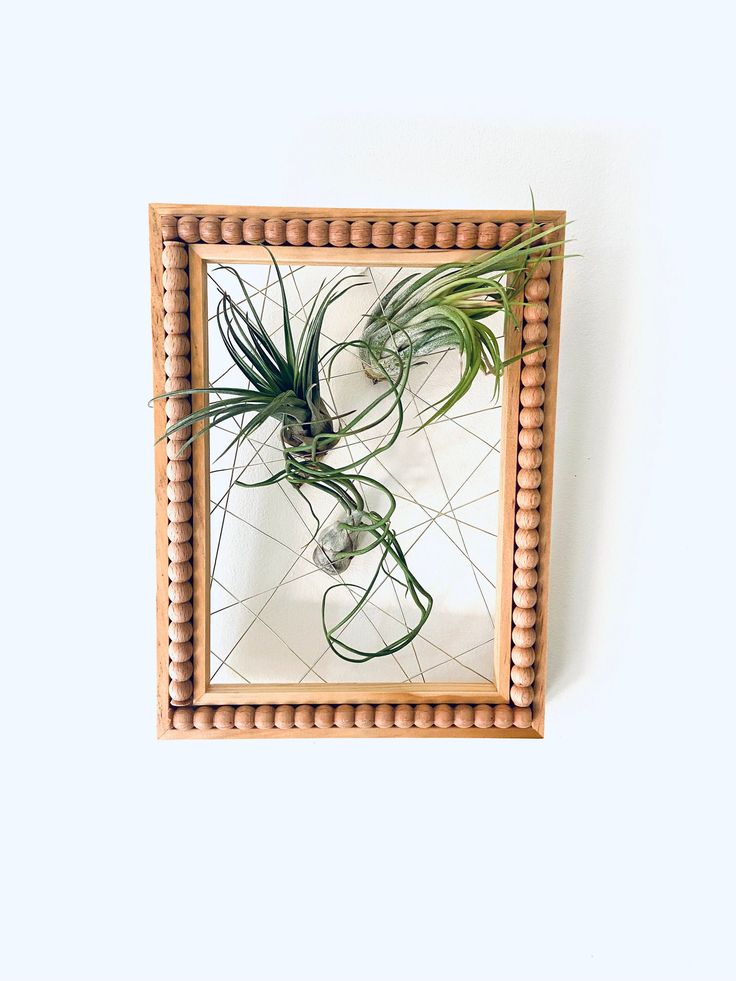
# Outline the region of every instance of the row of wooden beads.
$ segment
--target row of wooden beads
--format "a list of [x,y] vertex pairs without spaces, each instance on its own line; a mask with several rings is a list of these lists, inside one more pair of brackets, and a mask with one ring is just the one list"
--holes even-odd
[[494,705],[427,705],[392,704],[330,705],[318,705],[200,706],[196,708],[179,708],[173,713],[172,728],[179,730],[238,729],[242,730],[297,729],[359,729],[460,728],[530,728],[532,720],[531,709],[507,704]]
[[316,219],[306,221],[302,219],[216,217],[187,215],[182,217],[164,216],[162,220],[164,238],[178,238],[187,243],[204,242],[210,244],[226,243],[232,245],[265,243],[270,245],[355,247],[441,249],[495,249],[506,245],[532,226],[510,222],[499,224],[492,222],[449,222],[369,221],[362,219],[356,221]]
[[511,699],[516,706],[530,707],[534,697],[534,669],[536,634],[536,613],[539,552],[540,495],[544,410],[544,393],[547,327],[550,262],[545,260],[532,268],[524,290],[522,362],[520,396],[520,418],[517,483],[516,543],[513,604]]
[[[169,693],[172,706],[183,706],[191,703],[192,696],[193,652],[192,515],[191,448],[183,446],[192,431],[186,427],[167,440],[167,490],[169,662]],[[191,387],[191,378],[188,300],[187,248],[180,242],[166,242],[162,253],[164,294],[165,366],[165,392],[174,392]],[[191,400],[186,397],[173,397],[165,401],[167,425],[178,422],[191,412]]]

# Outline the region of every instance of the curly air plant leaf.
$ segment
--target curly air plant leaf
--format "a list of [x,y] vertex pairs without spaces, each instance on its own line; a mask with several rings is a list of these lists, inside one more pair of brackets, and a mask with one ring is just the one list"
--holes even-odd
[[362,337],[365,344],[362,361],[366,375],[377,381],[397,371],[397,354],[403,363],[416,364],[418,357],[455,347],[462,357],[461,378],[444,399],[428,408],[436,410],[423,425],[428,425],[449,411],[468,391],[479,372],[494,375],[493,400],[497,398],[504,368],[520,359],[521,355],[503,361],[496,337],[487,325],[481,321],[502,310],[513,323],[517,323],[514,306],[518,304],[532,264],[549,256],[547,236],[565,226],[542,229],[532,222],[532,226],[499,250],[486,253],[469,262],[440,265],[423,274],[415,273],[406,277],[378,300],[368,315]]

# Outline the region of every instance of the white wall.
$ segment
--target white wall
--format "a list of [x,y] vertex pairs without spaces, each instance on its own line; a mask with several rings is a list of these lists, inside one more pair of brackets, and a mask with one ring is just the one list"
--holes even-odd
[[[4,71],[9,102],[4,182],[4,538],[7,653],[4,696],[3,923],[0,976],[10,981],[241,978],[402,979],[723,979],[730,976],[729,750],[732,679],[732,346],[730,214],[724,133],[728,26],[707,1],[680,15],[670,6],[485,5],[278,5],[270,14],[236,5],[147,4],[144,8],[41,4],[12,14]],[[556,474],[548,732],[545,742],[410,740],[155,743],[153,733],[154,578],[146,202],[159,201],[433,207],[526,207],[531,184],[539,206],[568,208],[581,254],[566,267]]]

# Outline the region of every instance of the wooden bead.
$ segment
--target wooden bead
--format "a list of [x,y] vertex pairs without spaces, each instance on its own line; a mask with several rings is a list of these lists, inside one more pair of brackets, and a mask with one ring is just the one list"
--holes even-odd
[[516,568],[514,574],[514,581],[515,585],[521,588],[531,589],[536,587],[538,580],[538,574],[536,569],[528,569],[530,570]]
[[167,243],[162,250],[162,264],[165,269],[183,269],[187,267],[188,261],[188,256],[186,248],[180,243]]
[[170,642],[168,646],[168,655],[170,660],[176,662],[183,662],[191,660],[193,653],[193,645],[191,642],[181,643]]
[[240,245],[243,241],[243,221],[235,217],[227,217],[222,220],[221,227],[222,240],[227,244],[234,245]]
[[380,703],[375,708],[375,718],[374,723],[377,728],[385,729],[393,727],[394,723],[394,706],[386,703]]
[[458,224],[456,231],[456,243],[458,248],[463,249],[472,249],[476,247],[478,239],[478,229],[475,223],[464,221]]
[[510,728],[513,724],[513,706],[506,704],[495,705],[495,716],[494,723],[497,728],[505,729]]
[[168,460],[188,460],[191,456],[191,445],[184,445],[185,440],[177,432],[174,437],[169,439],[166,445]]
[[182,603],[170,603],[168,609],[168,616],[170,621],[174,623],[181,623],[191,621],[193,614],[193,606],[189,601]]
[[175,705],[180,704],[186,704],[191,700],[193,692],[193,686],[191,681],[171,681],[169,685],[169,694],[171,703]]
[[194,243],[198,242],[200,238],[199,229],[199,220],[196,216],[190,215],[179,217],[177,229],[179,238],[188,243]]
[[355,727],[363,729],[373,727],[375,714],[374,706],[369,704],[357,705],[355,711]]
[[186,604],[191,601],[193,593],[193,588],[192,584],[189,580],[188,582],[169,582],[168,595],[171,603],[179,605]]
[[548,279],[551,269],[551,264],[549,260],[543,259],[533,263],[529,271],[530,277],[534,279]]
[[170,291],[187,289],[189,281],[188,275],[185,269],[176,268],[165,269],[163,273],[163,285],[164,289]]
[[543,385],[546,378],[546,373],[544,368],[540,366],[526,366],[522,369],[521,376],[521,382],[522,386],[531,387],[539,386]]
[[524,291],[526,299],[531,302],[534,302],[546,300],[549,295],[549,284],[547,280],[539,278],[531,278],[527,283]]
[[513,712],[513,726],[516,728],[530,728],[532,724],[532,709],[528,707],[515,706]]
[[371,226],[370,222],[363,220],[359,220],[352,223],[350,227],[350,243],[353,247],[364,248],[370,246],[372,234]]
[[189,303],[188,296],[186,292],[182,290],[172,290],[164,292],[163,301],[164,308],[167,313],[177,313],[184,312],[188,309]]
[[294,705],[280,705],[276,707],[274,717],[274,724],[275,728],[285,730],[294,727],[295,713]]
[[541,471],[537,469],[523,469],[518,472],[517,478],[518,484],[521,489],[535,489],[539,487],[541,483]]
[[167,334],[186,334],[189,330],[189,319],[187,313],[166,313],[164,317],[164,329]]
[[262,219],[258,218],[248,218],[244,221],[243,230],[244,241],[250,244],[257,244],[263,242],[264,238],[264,223]]
[[286,226],[284,221],[280,218],[268,218],[264,224],[264,237],[267,244],[279,246],[284,244],[286,237]]
[[432,222],[418,222],[414,230],[414,243],[416,247],[423,249],[431,248],[435,242],[435,228]]
[[542,446],[543,440],[543,432],[539,429],[521,429],[519,433],[519,440],[520,446],[524,449],[537,449]]
[[231,706],[224,705],[216,707],[213,717],[213,727],[217,729],[225,730],[234,728],[235,707]]
[[221,221],[218,217],[212,216],[206,216],[200,219],[199,227],[199,231],[202,241],[209,244],[215,244],[222,241],[222,236]]
[[235,708],[234,719],[234,727],[240,730],[249,730],[255,728],[255,706],[251,705],[242,705]]
[[260,705],[256,707],[254,719],[255,728],[261,730],[267,730],[274,727],[275,717],[275,710],[274,706],[268,705]]
[[528,648],[533,647],[536,641],[536,632],[534,628],[529,628],[515,627],[512,631],[512,639],[514,645],[523,648]]
[[169,582],[188,582],[192,577],[192,562],[169,562]]
[[528,569],[535,568],[538,564],[538,554],[536,549],[530,549],[518,548],[515,553],[515,562],[517,567],[523,569]]
[[163,215],[160,219],[160,227],[162,240],[166,242],[174,240],[178,237],[178,220],[176,216],[172,215]]
[[[182,376],[172,376],[165,379],[165,392],[173,398],[187,398],[188,396],[182,393],[188,392],[191,387],[190,378]],[[181,438],[177,434],[172,438],[177,439]]]
[[528,609],[535,607],[537,600],[537,593],[535,589],[531,588],[517,588],[514,590],[513,597],[514,604],[518,607]]
[[514,625],[523,628],[530,628],[535,626],[536,620],[536,613],[534,609],[527,609],[518,607],[514,607],[512,618]]
[[192,729],[194,724],[193,722],[194,712],[192,708],[177,708],[172,715],[172,728],[178,731],[187,731]]
[[165,405],[165,414],[170,423],[174,423],[183,419],[191,413],[191,404],[188,398],[184,396],[168,399]]
[[517,526],[521,529],[534,529],[538,527],[540,520],[540,515],[538,510],[534,509],[529,509],[527,510],[519,510],[517,513]]
[[172,377],[185,378],[189,376],[191,367],[188,357],[177,355],[166,357],[164,364],[166,375]]
[[525,345],[522,349],[522,361],[524,365],[538,365],[542,364],[546,361],[547,353],[545,348],[534,345]]
[[492,222],[482,222],[478,228],[478,239],[477,244],[479,248],[486,250],[497,248],[499,241],[499,226]]
[[191,521],[193,514],[193,510],[192,505],[188,502],[169,502],[167,506],[167,517],[170,522],[182,522]]
[[414,719],[414,725],[419,728],[429,728],[433,726],[434,722],[434,706],[426,704],[420,704],[415,706]]
[[291,219],[286,224],[286,228],[285,232],[287,241],[290,245],[299,247],[304,245],[307,241],[307,223],[302,219]]
[[178,681],[187,681],[192,677],[193,671],[193,665],[191,659],[186,661],[170,661],[169,666],[169,675],[171,680]]
[[215,708],[211,706],[198,706],[194,711],[193,723],[195,728],[199,730],[208,730],[212,728]]
[[346,729],[353,728],[355,723],[355,706],[348,704],[344,704],[336,707],[334,721],[335,726],[342,729]]
[[191,540],[192,536],[192,525],[188,522],[183,522],[179,523],[169,523],[167,531],[169,541],[176,542],[186,542]]
[[523,338],[526,344],[535,346],[546,342],[548,335],[548,328],[544,322],[533,322],[525,325],[523,329]]
[[328,222],[320,219],[311,221],[308,224],[307,232],[309,245],[316,247],[321,247],[327,245],[329,238]]
[[170,641],[176,643],[186,643],[192,640],[193,632],[193,626],[191,621],[182,623],[169,622],[168,633]]
[[520,509],[534,509],[538,508],[541,500],[541,495],[537,489],[527,489],[521,488],[517,494],[517,503]]
[[548,314],[548,305],[544,302],[527,303],[523,309],[524,320],[528,322],[541,322],[546,321]]
[[524,707],[530,706],[532,704],[534,696],[534,691],[533,687],[523,687],[516,685],[512,685],[510,692],[511,699],[515,706]]
[[380,248],[385,248],[391,245],[393,238],[393,232],[390,223],[386,221],[377,221],[372,225],[371,234],[371,243],[373,247]]
[[165,337],[164,348],[166,354],[172,356],[177,356],[188,355],[190,352],[190,341],[188,336],[183,334],[172,334]]
[[335,220],[329,223],[328,237],[330,245],[336,247],[346,247],[350,241],[350,226],[348,222],[344,220]]
[[434,726],[441,728],[448,728],[454,725],[454,710],[452,706],[447,704],[442,704],[434,706]]
[[494,706],[482,704],[474,706],[474,727],[484,729],[492,728],[494,724]]
[[520,229],[518,224],[511,222],[502,223],[499,229],[499,239],[498,243],[501,249],[519,237]]
[[321,704],[315,707],[314,720],[314,724],[316,728],[324,729],[328,729],[332,727],[334,723],[334,706],[329,704]]
[[171,482],[167,484],[167,496],[170,501],[176,501],[180,502],[189,501],[192,495],[192,487],[191,483],[187,481],[181,482]]
[[405,729],[413,727],[414,723],[414,706],[407,704],[400,704],[395,707],[394,724],[397,728]]
[[539,543],[539,532],[535,529],[517,529],[515,539],[517,546],[521,548],[536,548]]
[[467,704],[457,704],[454,709],[454,725],[459,728],[471,728],[474,724],[474,706]]
[[532,448],[521,448],[518,453],[518,462],[520,469],[529,470],[539,469],[542,462],[542,454],[541,450]]
[[532,685],[534,681],[535,673],[532,667],[524,667],[513,665],[511,669],[511,678],[512,682],[520,687],[528,687]]
[[519,416],[520,425],[524,428],[537,428],[541,427],[544,421],[544,410],[540,407],[525,407],[521,409]]
[[295,708],[295,727],[301,729],[309,729],[314,727],[314,719],[315,715],[314,706],[310,705],[300,705]]
[[537,408],[543,405],[545,398],[545,394],[543,388],[539,386],[534,386],[527,388],[522,388],[520,392],[520,403],[526,408]]
[[167,478],[172,481],[185,481],[190,479],[192,472],[191,464],[188,461],[178,460],[167,462],[166,471]]
[[414,242],[414,226],[409,222],[401,221],[394,224],[393,229],[393,245],[398,248],[402,249],[406,249],[412,246]]
[[535,651],[534,647],[528,648],[513,646],[511,653],[511,658],[514,665],[518,665],[520,667],[529,667],[533,665],[535,660]]
[[191,543],[178,543],[170,542],[168,546],[168,558],[172,564],[184,563],[189,561],[192,557],[193,551]]
[[450,249],[455,246],[456,238],[456,233],[455,224],[448,222],[440,222],[436,225],[435,232],[435,242],[438,249]]

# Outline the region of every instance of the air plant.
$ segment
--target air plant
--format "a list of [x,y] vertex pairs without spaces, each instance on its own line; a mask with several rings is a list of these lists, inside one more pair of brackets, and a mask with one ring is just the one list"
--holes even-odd
[[330,305],[359,283],[343,284],[354,276],[343,277],[322,296],[318,293],[309,312],[304,330],[296,343],[289,313],[282,276],[272,256],[282,295],[284,347],[283,353],[270,336],[257,312],[244,282],[235,268],[228,266],[217,267],[231,273],[239,283],[247,308],[242,308],[217,284],[220,294],[216,315],[220,336],[234,363],[248,382],[248,387],[213,386],[208,388],[187,390],[185,394],[206,394],[208,399],[204,406],[168,428],[167,436],[187,427],[203,423],[186,443],[202,436],[213,427],[233,418],[249,417],[224,453],[236,442],[240,443],[270,417],[279,421],[282,444],[307,453],[318,443],[322,453],[335,444],[339,437],[335,436],[334,420],[320,394],[319,344],[324,317]]
[[522,233],[502,248],[465,263],[448,263],[435,267],[423,274],[409,274],[377,301],[368,315],[362,336],[364,343],[362,362],[366,374],[376,382],[395,372],[399,363],[415,364],[422,356],[452,348],[457,349],[463,359],[459,381],[443,400],[429,407],[435,410],[423,425],[428,425],[451,409],[468,391],[480,371],[495,378],[493,398],[497,398],[503,370],[522,356],[502,360],[497,338],[483,320],[501,310],[516,324],[515,310],[534,261],[541,261],[549,251],[547,236],[562,226],[543,230],[533,224],[531,229]]
[[[367,588],[341,581],[326,589],[322,607],[323,628],[328,645],[342,658],[358,662],[395,653],[413,640],[429,617],[433,599],[412,574],[390,523],[396,503],[390,491],[377,481],[359,472],[359,468],[394,444],[403,426],[402,398],[410,362],[385,360],[388,367],[377,370],[389,387],[347,421],[330,411],[321,394],[321,378],[330,375],[337,354],[351,347],[364,356],[365,343],[358,339],[335,345],[322,357],[318,354],[322,328],[328,307],[360,282],[347,283],[353,276],[344,276],[325,293],[318,291],[299,339],[295,342],[282,276],[275,259],[271,256],[281,290],[283,318],[284,350],[280,350],[267,331],[256,310],[243,279],[233,267],[221,266],[237,279],[247,309],[241,308],[221,286],[216,316],[219,332],[228,353],[247,381],[248,387],[215,386],[171,392],[157,398],[196,395],[206,395],[205,404],[168,427],[165,436],[193,427],[184,447],[227,420],[239,419],[237,434],[222,453],[243,441],[270,417],[279,420],[284,466],[264,480],[253,483],[236,480],[238,486],[253,487],[286,482],[305,499],[317,524],[313,563],[331,577],[341,577],[355,557],[375,552],[379,560]],[[368,602],[381,570],[403,588],[418,610],[417,622],[400,637],[378,650],[363,651],[349,645],[339,637]],[[323,459],[340,440],[372,428],[393,415],[394,425],[378,446],[352,462],[349,469],[328,466]],[[335,499],[344,516],[321,529],[306,492],[309,488]],[[349,591],[354,605],[336,625],[327,625],[327,598],[336,588]],[[366,487],[382,495],[386,504],[382,512],[368,506],[364,496]]]

